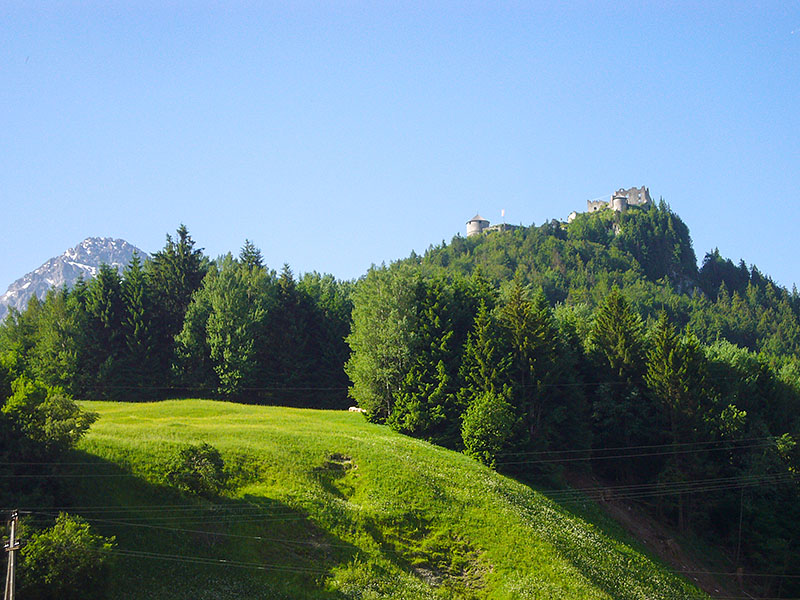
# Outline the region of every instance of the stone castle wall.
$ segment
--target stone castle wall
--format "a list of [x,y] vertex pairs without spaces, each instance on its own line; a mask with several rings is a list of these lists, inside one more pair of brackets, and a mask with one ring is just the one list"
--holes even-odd
[[628,189],[621,188],[611,195],[609,201],[599,200],[587,200],[587,212],[594,212],[609,208],[617,212],[622,212],[627,210],[628,206],[648,206],[652,204],[652,200],[647,187],[643,186],[639,188],[636,187]]
[[637,188],[631,188],[627,190],[621,188],[615,192],[614,196],[622,196],[626,197],[628,205],[641,206],[647,205],[652,203],[648,188],[644,186]]
[[587,212],[593,212],[604,209],[608,207],[608,202],[600,200],[595,201],[587,200]]

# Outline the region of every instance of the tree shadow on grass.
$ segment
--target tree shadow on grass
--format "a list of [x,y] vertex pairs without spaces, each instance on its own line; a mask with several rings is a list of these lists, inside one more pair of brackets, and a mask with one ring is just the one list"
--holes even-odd
[[58,490],[51,504],[19,507],[28,510],[42,524],[62,511],[81,516],[102,536],[115,536],[109,598],[192,600],[211,598],[255,598],[341,600],[345,595],[323,588],[334,567],[346,564],[356,556],[359,548],[331,535],[314,524],[306,513],[276,500],[252,495],[241,498],[198,496],[181,492],[168,485],[151,481],[118,464],[78,450],[69,453],[53,474]]

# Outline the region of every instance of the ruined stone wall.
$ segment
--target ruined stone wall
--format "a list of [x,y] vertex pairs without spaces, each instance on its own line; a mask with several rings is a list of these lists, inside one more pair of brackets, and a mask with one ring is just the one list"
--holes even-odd
[[498,224],[492,225],[488,227],[484,230],[485,232],[502,231],[512,231],[519,228],[519,226],[505,223],[501,223],[503,224]]
[[627,190],[620,188],[613,196],[623,196],[627,198],[627,205],[642,206],[647,205],[652,203],[648,188],[644,186],[638,188],[634,187]]
[[587,212],[593,212],[604,209],[608,207],[608,202],[600,200],[595,201],[587,200]]
[[[587,212],[591,213],[609,208],[618,212],[623,212],[630,206],[639,206],[643,207],[652,206],[652,200],[647,187],[643,186],[639,188],[634,187],[629,189],[621,188],[611,195],[609,201],[599,200],[587,200]],[[572,222],[578,213],[572,212],[568,218],[568,222]]]

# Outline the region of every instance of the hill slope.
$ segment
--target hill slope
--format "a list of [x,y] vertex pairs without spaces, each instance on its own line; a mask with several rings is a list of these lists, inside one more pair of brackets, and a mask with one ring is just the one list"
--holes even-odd
[[[243,405],[196,400],[150,404],[84,403],[101,416],[80,446],[80,457],[64,467],[73,506],[68,511],[85,516],[102,533],[118,537],[112,596],[116,598],[616,598],[698,598],[707,597],[631,547],[617,528],[599,517],[589,522],[540,493],[492,471],[461,455],[365,422],[359,414]],[[220,449],[233,476],[229,496],[213,502],[180,495],[163,483],[164,464],[178,447],[205,441]],[[576,507],[585,515],[594,513],[591,505]]]

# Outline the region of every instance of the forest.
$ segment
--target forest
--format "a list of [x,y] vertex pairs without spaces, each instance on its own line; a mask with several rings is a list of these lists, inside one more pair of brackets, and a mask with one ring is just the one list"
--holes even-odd
[[[783,575],[800,573],[800,498],[797,475],[800,464],[800,294],[781,287],[754,267],[708,251],[699,268],[688,228],[663,200],[658,206],[580,215],[571,223],[552,222],[445,242],[388,265],[374,266],[356,282],[310,272],[296,278],[287,264],[277,272],[265,265],[257,247],[247,239],[238,255],[207,258],[182,225],[149,260],[135,258],[121,274],[106,265],[93,280],[53,291],[0,324],[0,425],[4,433],[0,458],[53,456],[64,450],[91,425],[93,415],[80,411],[72,399],[147,400],[206,397],[253,404],[338,408],[357,402],[371,422],[457,450],[522,481],[559,481],[566,471],[588,472],[608,482],[615,497],[634,500],[681,531],[722,549],[735,567],[765,575],[751,585],[774,598],[800,595],[800,580]],[[31,495],[58,493],[31,485]]]

